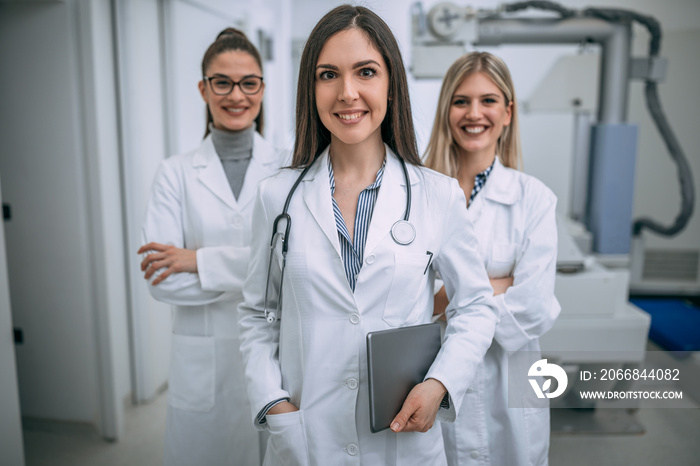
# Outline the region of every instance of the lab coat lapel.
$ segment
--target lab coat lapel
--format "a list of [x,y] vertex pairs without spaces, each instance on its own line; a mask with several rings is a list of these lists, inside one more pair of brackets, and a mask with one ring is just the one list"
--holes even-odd
[[193,166],[199,168],[198,178],[202,184],[225,203],[229,207],[233,209],[238,208],[229,183],[222,165],[211,140],[210,134],[203,142],[199,150],[193,160]]
[[237,200],[238,207],[242,209],[254,199],[258,184],[260,180],[273,174],[281,161],[278,161],[276,157],[277,152],[272,145],[255,132],[254,136],[252,157],[248,166],[242,188]]
[[520,198],[522,194],[513,172],[502,165],[497,156],[492,171],[482,191],[483,197],[490,200],[506,205],[511,205],[516,203]]
[[303,191],[303,198],[305,203],[316,221],[329,240],[336,253],[340,256],[341,252],[333,209],[327,166],[328,162],[328,147],[314,163],[314,165],[307,174],[302,183]]
[[[476,223],[480,217],[483,210],[484,202],[484,191],[483,193],[478,194],[471,204],[468,207],[468,216],[472,223]],[[488,185],[488,180],[483,189],[486,190]]]
[[[406,185],[401,164],[396,156],[386,144],[386,164],[381,185],[372,216],[365,247],[365,256],[373,251],[390,232],[394,223],[404,217],[406,202]],[[411,180],[411,185],[416,182],[415,176]],[[407,166],[410,177],[411,168]]]
[[501,164],[497,156],[494,165],[494,166],[484,186],[468,209],[468,215],[472,223],[476,223],[481,216],[487,200],[506,205],[513,205],[520,197],[521,193],[516,184],[512,173]]

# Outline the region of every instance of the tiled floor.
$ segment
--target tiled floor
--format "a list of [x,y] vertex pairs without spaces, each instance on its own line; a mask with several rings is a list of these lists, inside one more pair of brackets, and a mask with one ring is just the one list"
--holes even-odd
[[[550,465],[555,466],[596,466],[619,465],[653,466],[662,465],[682,466],[700,464],[700,409],[698,404],[688,397],[683,404],[688,408],[660,409],[641,408],[632,415],[645,430],[644,434],[553,434],[550,451]],[[157,466],[162,464],[166,403],[166,395],[162,394],[151,403],[129,409],[125,421],[125,438],[118,443],[106,443],[95,434],[75,429],[59,429],[52,432],[29,427],[24,432],[26,466]],[[590,415],[605,419],[615,415],[613,411],[600,409]],[[685,371],[689,379],[698,375]],[[619,416],[627,415],[626,411]]]
[[167,395],[163,393],[150,403],[128,409],[125,418],[125,432],[124,439],[117,443],[104,442],[96,433],[71,428],[50,431],[43,425],[40,430],[24,428],[24,442],[26,466],[155,466],[163,464],[163,446],[167,401]]
[[586,466],[590,465],[601,466],[615,465],[656,466],[660,465],[677,466],[688,466],[700,464],[700,410],[695,404],[695,408],[677,409],[640,409],[636,414],[637,421],[645,427],[645,433],[641,435],[553,435],[550,447],[550,466]]

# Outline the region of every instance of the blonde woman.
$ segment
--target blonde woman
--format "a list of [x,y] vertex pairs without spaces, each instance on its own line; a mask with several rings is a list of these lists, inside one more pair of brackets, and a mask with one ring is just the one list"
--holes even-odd
[[[463,402],[462,410],[454,424],[443,424],[443,435],[449,464],[543,465],[548,463],[549,430],[549,413],[547,408],[521,408],[508,406],[508,372],[517,369],[526,376],[530,363],[539,359],[539,337],[550,329],[559,313],[560,307],[553,293],[556,264],[557,241],[555,219],[556,196],[536,178],[518,171],[521,161],[516,100],[512,80],[504,62],[488,52],[473,52],[458,59],[447,72],[443,82],[435,121],[426,155],[426,166],[457,179],[466,196],[469,217],[473,222],[482,258],[494,291],[500,318],[492,343]],[[435,313],[440,314],[449,306],[444,287],[435,296]],[[513,358],[512,352],[527,352],[525,358]],[[522,364],[523,368],[514,368],[513,364]]]

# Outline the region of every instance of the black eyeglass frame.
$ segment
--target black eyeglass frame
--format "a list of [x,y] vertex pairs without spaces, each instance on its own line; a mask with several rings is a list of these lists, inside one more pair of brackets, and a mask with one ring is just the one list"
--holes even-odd
[[[230,78],[226,76],[203,76],[203,80],[209,82],[210,87],[212,91],[215,95],[223,96],[228,95],[233,92],[236,85],[238,85],[242,93],[248,95],[254,95],[258,93],[262,90],[264,82],[264,78],[262,76],[252,75],[246,75],[240,81],[235,81]],[[229,91],[225,93],[221,93],[217,92],[211,82],[212,79],[226,79],[232,83],[231,87]],[[240,83],[252,78],[259,79],[260,83],[258,89],[254,92],[247,92]]]

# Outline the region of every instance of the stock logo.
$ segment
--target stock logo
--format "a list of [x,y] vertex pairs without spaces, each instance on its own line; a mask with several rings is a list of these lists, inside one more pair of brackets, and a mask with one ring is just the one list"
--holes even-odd
[[[528,376],[533,377],[537,376],[544,377],[551,377],[546,379],[541,388],[536,379],[528,379],[538,398],[554,398],[560,396],[566,389],[568,382],[568,377],[566,373],[560,366],[551,363],[547,363],[547,359],[542,359],[533,363],[528,372]],[[552,377],[557,380],[557,387],[554,392],[548,393],[551,386]]]

